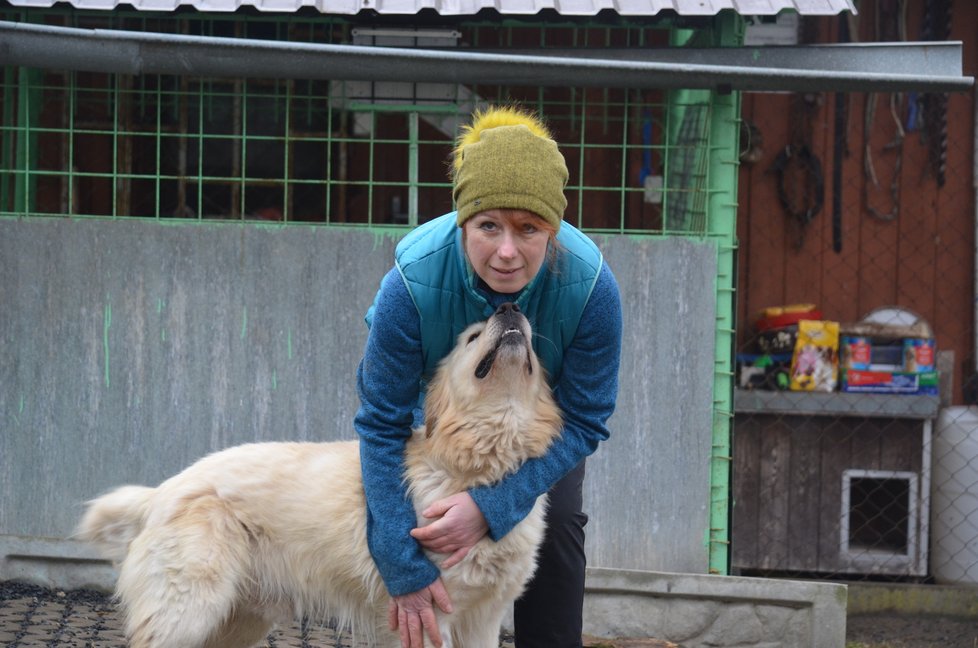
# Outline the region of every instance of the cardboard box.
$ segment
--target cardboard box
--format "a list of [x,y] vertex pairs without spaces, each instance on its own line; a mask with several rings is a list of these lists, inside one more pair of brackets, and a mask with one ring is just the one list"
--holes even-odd
[[840,388],[842,392],[915,394],[938,395],[938,371],[915,372],[897,371],[873,371],[853,369],[842,369],[841,374]]
[[934,340],[929,338],[906,338],[904,341],[904,369],[908,371],[925,372],[934,370],[936,361]]
[[840,343],[840,364],[841,368],[874,371],[906,371],[904,341],[900,340],[896,342],[875,340],[869,337],[842,336]]

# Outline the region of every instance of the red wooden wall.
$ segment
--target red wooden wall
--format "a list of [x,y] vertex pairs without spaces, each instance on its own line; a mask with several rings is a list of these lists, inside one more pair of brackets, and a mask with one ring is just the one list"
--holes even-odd
[[[935,330],[938,350],[954,350],[953,401],[962,401],[962,383],[974,374],[975,205],[973,180],[974,150],[974,93],[950,94],[947,103],[947,154],[944,186],[940,186],[928,158],[929,143],[924,129],[907,131],[900,147],[891,146],[897,133],[893,112],[906,127],[912,96],[876,93],[876,106],[867,123],[867,93],[845,95],[848,115],[841,179],[841,251],[833,250],[832,207],[835,94],[744,94],[743,118],[757,127],[761,141],[756,162],[743,161],[740,174],[738,224],[739,254],[738,309],[740,348],[749,349],[756,312],[767,306],[809,302],[817,304],[826,319],[853,322],[880,305],[909,308],[925,318]],[[779,153],[792,141],[804,141],[820,160],[825,183],[825,205],[799,235],[798,221],[788,218],[777,197],[778,176],[769,169]],[[964,41],[964,74],[978,74],[978,3],[954,1],[950,39]],[[857,36],[863,41],[895,40],[894,25],[887,17],[894,1],[861,2]],[[919,41],[924,18],[924,0],[908,2],[906,39]],[[819,42],[836,42],[839,36],[839,18],[809,19]],[[868,150],[880,186],[874,186],[864,171]],[[884,9],[882,27],[875,26],[877,8]],[[794,170],[787,179],[806,178]]]

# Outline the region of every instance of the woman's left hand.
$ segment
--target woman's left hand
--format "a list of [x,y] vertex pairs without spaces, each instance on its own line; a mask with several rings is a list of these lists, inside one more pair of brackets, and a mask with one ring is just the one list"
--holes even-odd
[[444,614],[452,614],[452,606],[450,597],[441,579],[437,578],[433,583],[422,589],[406,595],[391,597],[388,608],[389,629],[398,631],[402,648],[424,648],[424,635],[427,635],[431,643],[437,648],[443,645],[434,608],[437,606]]
[[478,541],[488,533],[488,526],[480,510],[470,495],[465,491],[434,502],[422,512],[423,517],[436,520],[428,525],[411,530],[411,536],[420,542],[424,548],[436,553],[451,554],[440,566],[445,570],[461,561]]

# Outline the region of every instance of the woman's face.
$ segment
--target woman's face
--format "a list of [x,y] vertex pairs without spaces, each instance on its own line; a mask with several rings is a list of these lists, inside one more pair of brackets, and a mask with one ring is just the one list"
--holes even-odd
[[514,293],[523,289],[536,275],[546,259],[548,244],[552,231],[544,220],[532,212],[514,209],[495,209],[481,212],[472,217],[463,224],[463,237],[465,252],[474,270],[492,290],[501,293]]

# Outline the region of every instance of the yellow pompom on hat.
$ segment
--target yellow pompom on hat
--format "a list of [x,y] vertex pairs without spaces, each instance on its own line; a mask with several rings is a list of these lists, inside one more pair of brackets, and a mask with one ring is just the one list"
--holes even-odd
[[468,218],[482,211],[505,208],[527,210],[535,213],[559,230],[567,202],[564,191],[569,175],[564,158],[546,126],[535,115],[513,107],[492,107],[474,114],[471,125],[464,127],[457,140],[454,154],[453,195],[457,210],[457,222],[460,227]]

